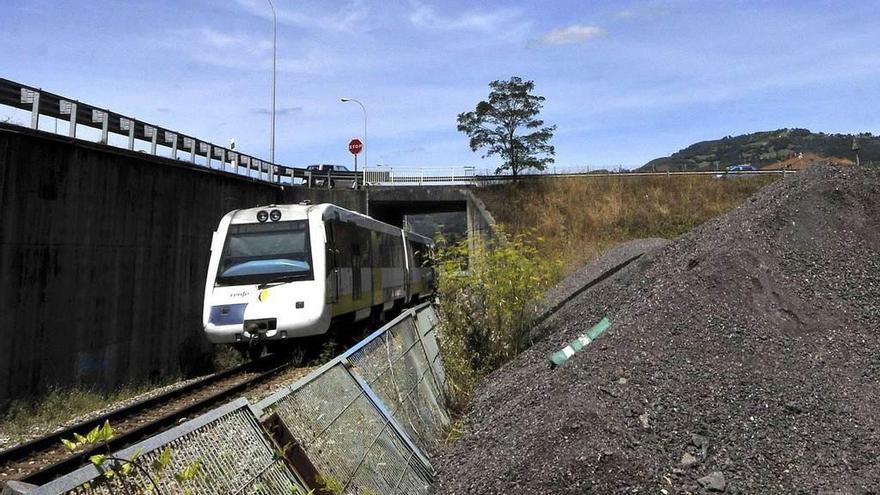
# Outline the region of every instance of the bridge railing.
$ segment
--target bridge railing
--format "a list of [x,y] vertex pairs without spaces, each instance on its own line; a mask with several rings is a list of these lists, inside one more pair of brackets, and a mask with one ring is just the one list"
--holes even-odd
[[784,175],[794,173],[794,170],[717,171],[675,171],[653,172],[583,172],[561,173],[537,173],[521,174],[516,177],[509,175],[494,175],[476,174],[474,167],[463,167],[459,168],[439,169],[426,168],[397,170],[390,168],[375,168],[364,172],[364,183],[375,185],[477,185],[510,182],[517,180],[525,181],[545,179],[564,178],[637,177],[709,176],[724,179],[766,175]]
[[243,175],[256,180],[275,183],[293,182],[294,178],[305,178],[305,170],[280,165],[170,129],[67,97],[51,93],[35,87],[0,78],[0,104],[30,113],[30,122],[26,126],[39,131],[42,117],[49,117],[67,124],[67,136],[81,139],[80,133],[86,129],[99,130],[99,144],[111,145],[111,136],[122,136],[123,146],[132,151],[140,151],[159,156],[166,156],[213,169]]
[[584,172],[562,173],[539,173],[521,174],[516,177],[509,175],[477,175],[472,178],[474,183],[489,182],[500,182],[518,180],[530,180],[554,178],[589,178],[612,177],[661,177],[684,176],[713,176],[717,178],[727,178],[769,175],[785,175],[795,173],[795,170],[785,169],[778,170],[729,171],[720,170],[716,171],[672,171],[650,172],[627,171],[617,172]]
[[433,168],[419,168],[397,169],[381,167],[369,169],[364,172],[364,180],[366,184],[381,185],[441,185],[468,184],[472,182],[475,176],[475,167],[463,166],[465,167]]

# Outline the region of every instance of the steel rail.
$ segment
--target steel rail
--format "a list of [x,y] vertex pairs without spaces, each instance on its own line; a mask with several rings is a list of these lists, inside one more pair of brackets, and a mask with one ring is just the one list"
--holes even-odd
[[[282,371],[292,365],[285,362],[231,387],[219,391],[120,434],[105,444],[97,445],[64,458],[21,477],[20,481],[41,485],[86,463],[89,456],[98,453],[105,453],[108,447],[112,451],[123,448],[175,424],[181,418],[186,417],[241,392],[251,386]],[[111,424],[121,419],[136,417],[140,413],[160,404],[179,398],[239,373],[251,371],[261,364],[265,364],[267,360],[246,363],[206,377],[168,392],[142,400],[91,419],[83,421],[39,438],[21,444],[0,452],[0,466],[6,466],[32,458],[62,444],[60,439],[72,437],[74,432],[83,434],[108,420]]]
[[138,411],[143,410],[225,378],[245,369],[250,363],[243,364],[217,373],[209,375],[183,386],[155,396],[149,397],[111,411],[93,418],[87,419],[46,435],[11,447],[0,452],[0,466],[29,457],[32,453],[42,451],[49,447],[54,447],[60,445],[60,438],[71,438],[74,432],[82,434],[102,424],[106,420],[112,423],[119,418],[129,416]]
[[254,384],[270,377],[289,367],[290,363],[284,363],[232,387],[220,391],[200,400],[170,412],[113,438],[105,444],[100,445],[78,452],[74,455],[60,460],[22,477],[21,481],[38,485],[42,485],[87,463],[90,456],[109,451],[116,451],[177,424],[179,420],[193,415],[245,390]]

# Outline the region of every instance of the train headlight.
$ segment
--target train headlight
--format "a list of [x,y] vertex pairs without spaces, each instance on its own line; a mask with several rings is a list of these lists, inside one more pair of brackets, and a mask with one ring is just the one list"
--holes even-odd
[[262,223],[267,221],[269,214],[264,210],[262,210],[257,213],[257,220]]
[[282,215],[280,211],[276,209],[271,211],[269,215],[270,219],[274,222],[276,222],[280,220]]

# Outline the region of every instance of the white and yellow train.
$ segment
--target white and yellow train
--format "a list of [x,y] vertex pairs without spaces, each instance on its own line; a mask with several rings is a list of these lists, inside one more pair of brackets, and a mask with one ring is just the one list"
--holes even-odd
[[231,344],[240,349],[261,352],[264,345],[272,347],[300,337],[325,334],[333,324],[356,322],[431,296],[434,289],[434,274],[429,260],[430,239],[384,223],[364,215],[330,204],[276,205],[232,211],[223,217],[213,237],[205,291],[203,321],[207,339],[216,344]]

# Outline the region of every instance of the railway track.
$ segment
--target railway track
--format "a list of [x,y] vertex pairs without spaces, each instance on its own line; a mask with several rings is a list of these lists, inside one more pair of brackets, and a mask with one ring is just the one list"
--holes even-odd
[[86,463],[89,455],[106,452],[106,447],[102,445],[72,454],[63,447],[61,439],[71,439],[74,432],[83,434],[108,420],[117,434],[108,443],[109,448],[115,451],[169,428],[184,419],[192,417],[220,403],[228,400],[290,368],[291,364],[270,356],[262,360],[241,365],[212,375],[159,395],[151,397],[70,426],[49,434],[0,451],[0,481],[18,480],[37,485],[41,485]]

